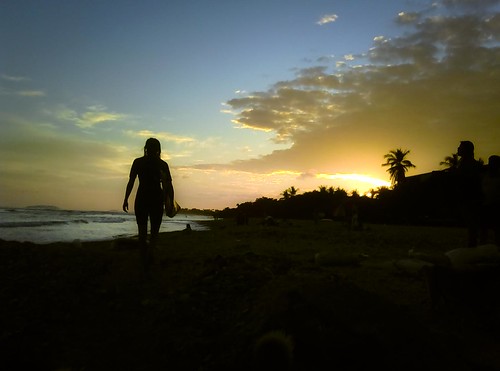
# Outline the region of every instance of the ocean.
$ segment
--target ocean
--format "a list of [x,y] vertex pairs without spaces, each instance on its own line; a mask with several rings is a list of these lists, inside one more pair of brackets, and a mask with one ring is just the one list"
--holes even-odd
[[[43,244],[57,242],[94,241],[109,240],[137,235],[137,226],[133,211],[129,213],[113,211],[87,211],[65,210],[52,207],[29,207],[27,208],[0,208],[0,239],[10,241],[31,242]],[[212,220],[212,217],[179,213],[173,218],[164,217],[159,233],[177,231],[185,229],[187,224],[190,224],[192,230],[203,230],[208,228],[199,222]]]

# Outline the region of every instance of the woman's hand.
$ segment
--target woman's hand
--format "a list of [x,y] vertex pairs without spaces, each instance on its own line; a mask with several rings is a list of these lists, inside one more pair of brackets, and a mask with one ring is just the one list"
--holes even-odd
[[122,207],[124,212],[128,213],[128,202],[129,201],[125,200]]

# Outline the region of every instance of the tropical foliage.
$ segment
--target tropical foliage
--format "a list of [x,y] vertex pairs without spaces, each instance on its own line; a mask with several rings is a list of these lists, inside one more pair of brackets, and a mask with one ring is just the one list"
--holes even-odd
[[387,170],[390,176],[393,186],[396,186],[402,183],[405,179],[405,173],[411,168],[417,167],[410,161],[406,157],[410,152],[410,150],[403,150],[399,148],[395,150],[392,150],[383,157],[387,160],[381,166],[390,166]]
[[410,151],[399,148],[389,152],[384,156],[385,161],[381,166],[388,166],[387,170],[392,181],[393,187],[380,187],[376,189],[372,189],[365,195],[361,195],[356,191],[348,192],[344,189],[323,185],[312,191],[299,194],[298,189],[292,186],[282,192],[279,199],[264,197],[259,198],[252,202],[239,203],[235,209],[228,208],[215,212],[214,216],[224,218],[236,218],[242,215],[246,218],[254,218],[280,220],[287,221],[291,219],[312,219],[318,222],[322,219],[348,221],[350,215],[356,214],[356,218],[364,223],[405,223],[447,225],[461,225],[460,212],[458,214],[455,194],[449,190],[454,188],[455,176],[448,170],[457,166],[459,158],[456,154],[445,157],[440,165],[448,167],[443,171],[435,171],[406,178],[407,171],[415,166],[407,157]]
[[443,162],[442,160],[440,163],[441,166],[445,166],[447,168],[444,170],[450,170],[457,169],[458,167],[459,161],[459,157],[457,153],[455,153],[450,156],[446,156]]
[[286,190],[282,192],[282,199],[286,200],[297,195],[298,191],[298,189],[293,186],[290,187],[286,189]]

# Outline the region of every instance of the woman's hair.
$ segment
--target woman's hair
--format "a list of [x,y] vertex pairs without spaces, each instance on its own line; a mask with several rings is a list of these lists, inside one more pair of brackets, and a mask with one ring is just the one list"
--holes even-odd
[[461,141],[460,144],[460,148],[461,146],[462,150],[466,151],[467,154],[473,154],[474,152],[474,146],[472,142],[470,141]]
[[146,142],[144,148],[144,156],[158,156],[159,158],[161,151],[161,146],[159,141],[155,138],[149,138]]

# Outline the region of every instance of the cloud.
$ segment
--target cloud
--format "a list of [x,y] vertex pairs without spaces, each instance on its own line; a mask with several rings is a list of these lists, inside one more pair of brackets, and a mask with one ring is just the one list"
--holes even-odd
[[401,24],[412,24],[417,22],[420,18],[420,13],[416,12],[400,12],[397,17],[396,21]]
[[59,105],[54,111],[46,110],[49,115],[55,116],[58,120],[65,121],[69,121],[75,123],[76,126],[87,129],[103,123],[110,122],[119,121],[127,118],[127,115],[108,111],[106,107],[100,105],[88,106],[84,112],[80,113],[63,105]]
[[124,117],[123,115],[114,113],[106,112],[97,112],[91,111],[89,112],[85,112],[78,121],[78,126],[85,128],[92,127],[97,124],[105,122],[115,121],[119,120]]
[[92,127],[98,124],[106,122],[118,121],[124,119],[126,115],[107,111],[106,107],[98,105],[96,106],[89,106],[87,111],[82,114],[76,121],[78,126],[83,128],[87,128]]
[[334,14],[327,14],[323,16],[316,22],[316,24],[321,25],[322,25],[334,22],[338,19],[338,15]]
[[128,136],[143,138],[149,138],[154,137],[161,141],[173,142],[179,144],[194,143],[195,139],[190,137],[184,136],[180,136],[176,135],[166,132],[155,132],[148,130],[142,130],[138,131],[127,131]]
[[43,97],[47,95],[43,90],[35,89],[27,89],[19,90],[19,85],[27,85],[25,83],[32,80],[30,78],[23,76],[17,76],[4,74],[0,74],[0,78],[8,88],[0,87],[0,94],[8,96],[31,97]]
[[500,1],[496,0],[443,0],[443,5],[449,8],[453,8],[464,9],[468,11],[479,11],[484,10],[499,4]]
[[30,79],[26,77],[22,76],[14,76],[5,74],[1,74],[0,77],[1,79],[12,82],[18,82],[29,81]]
[[[448,15],[440,6],[417,13],[400,13],[396,23],[407,30],[398,37],[375,37],[373,47],[364,55],[365,64],[350,68],[346,62],[351,58],[344,58],[339,65],[320,66],[299,70],[293,79],[275,82],[267,91],[257,91],[228,101],[235,126],[249,130],[263,130],[274,134],[273,140],[278,143],[288,143],[290,148],[278,150],[259,158],[234,162],[232,168],[262,173],[282,170],[320,174],[361,174],[379,179],[387,179],[385,169],[380,166],[387,151],[399,147],[411,148],[412,162],[417,164],[419,172],[436,170],[444,157],[454,152],[459,141],[468,138],[475,142],[479,156],[487,157],[499,150],[500,128],[498,124],[500,93],[500,46],[500,14],[493,12],[461,12],[457,9]],[[469,5],[467,1],[455,1],[453,5]]]
[[46,96],[46,92],[39,90],[13,90],[0,87],[0,95],[8,96],[27,97],[42,97]]
[[46,93],[44,91],[36,90],[22,90],[24,91],[19,91],[15,93],[18,95],[24,97],[42,97],[46,96]]

